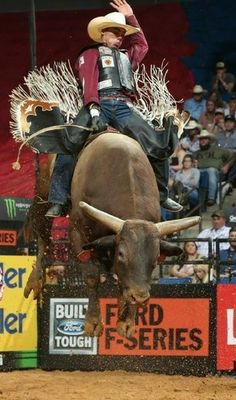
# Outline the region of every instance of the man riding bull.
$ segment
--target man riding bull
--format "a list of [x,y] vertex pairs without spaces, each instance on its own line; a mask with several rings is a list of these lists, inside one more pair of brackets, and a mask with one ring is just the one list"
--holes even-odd
[[[108,124],[122,133],[138,141],[146,154],[155,173],[160,194],[161,206],[173,212],[179,212],[183,207],[168,197],[168,175],[169,171],[168,158],[173,153],[177,139],[177,127],[173,123],[173,117],[164,118],[162,131],[156,131],[134,108],[135,92],[133,72],[141,62],[148,50],[148,44],[130,5],[124,0],[113,0],[110,4],[116,11],[103,16],[92,19],[88,25],[88,33],[91,39],[96,43],[81,51],[75,66],[83,94],[83,106],[76,119],[73,123],[84,126],[90,127],[94,134],[106,130]],[[58,154],[56,160],[51,182],[49,194],[49,201],[53,205],[45,215],[49,217],[56,217],[63,214],[64,206],[67,202],[70,190],[70,185],[73,172],[75,159],[72,154]],[[70,135],[70,142],[74,147],[71,152],[78,153],[83,147],[90,133],[85,130]],[[120,49],[123,39],[127,36],[127,50]]]

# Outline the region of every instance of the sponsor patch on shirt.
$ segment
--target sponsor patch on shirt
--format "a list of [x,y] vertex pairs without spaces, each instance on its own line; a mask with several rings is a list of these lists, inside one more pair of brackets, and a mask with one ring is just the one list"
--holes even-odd
[[101,59],[102,63],[102,67],[104,68],[109,67],[114,67],[114,61],[112,56],[102,56]]
[[109,48],[104,46],[100,46],[99,48],[99,52],[101,55],[104,54],[112,54],[112,49]]
[[98,84],[98,90],[104,89],[107,88],[112,87],[112,83],[111,79],[106,79],[108,80],[100,81]]

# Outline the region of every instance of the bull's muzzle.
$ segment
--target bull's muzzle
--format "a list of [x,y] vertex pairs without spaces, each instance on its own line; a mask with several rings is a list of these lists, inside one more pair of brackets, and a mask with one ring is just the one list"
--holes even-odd
[[139,306],[145,306],[148,301],[150,297],[149,289],[147,288],[128,288],[123,291],[123,295],[124,297],[129,303],[138,305]]

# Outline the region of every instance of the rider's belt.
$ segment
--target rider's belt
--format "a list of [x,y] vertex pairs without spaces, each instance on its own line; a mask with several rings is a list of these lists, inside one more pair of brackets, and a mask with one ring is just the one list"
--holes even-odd
[[100,96],[100,100],[102,101],[103,100],[111,100],[122,101],[126,102],[131,100],[124,96]]

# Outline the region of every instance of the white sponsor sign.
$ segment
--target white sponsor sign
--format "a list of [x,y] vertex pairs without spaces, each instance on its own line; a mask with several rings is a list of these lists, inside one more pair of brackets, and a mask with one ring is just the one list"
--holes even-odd
[[64,299],[58,298],[50,299],[50,321],[49,354],[82,354],[86,355],[91,354],[97,354],[97,338],[95,338],[84,336],[84,328],[85,316],[88,306],[88,299],[84,299],[78,298],[79,299],[70,298]]

